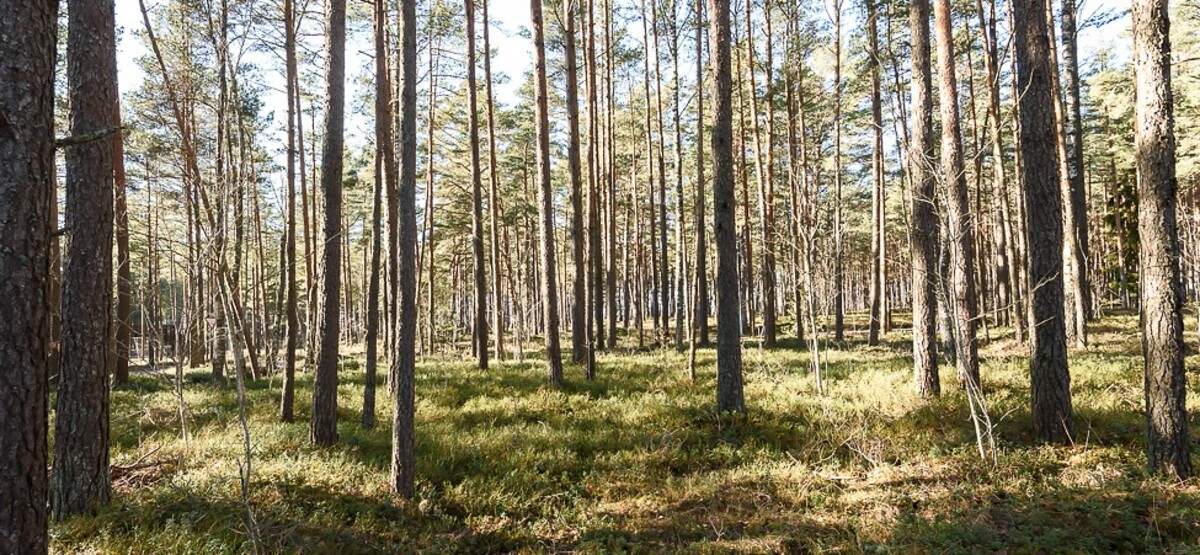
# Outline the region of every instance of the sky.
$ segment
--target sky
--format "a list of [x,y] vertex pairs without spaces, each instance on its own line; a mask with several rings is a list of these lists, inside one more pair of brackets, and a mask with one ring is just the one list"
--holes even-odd
[[[493,0],[490,5],[491,29],[490,41],[495,52],[492,61],[494,75],[508,75],[507,81],[496,80],[494,89],[497,101],[502,104],[512,104],[525,72],[532,67],[533,54],[531,41],[521,36],[519,31],[530,26],[529,5],[523,0]],[[140,88],[144,75],[135,60],[148,53],[134,33],[143,26],[138,0],[115,0],[116,22],[119,29],[118,56],[119,85],[122,95]],[[281,152],[280,148],[273,148],[270,143],[281,144],[285,138],[283,129],[286,107],[283,78],[269,54],[251,51],[244,60],[261,67],[266,80],[265,111],[275,113],[275,127],[265,139],[269,151]],[[364,96],[359,89],[360,83],[369,84],[369,79],[360,80],[356,77],[373,74],[373,65],[369,53],[373,51],[369,26],[350,32],[347,48],[347,102]],[[1113,47],[1119,59],[1127,56],[1129,48],[1128,14],[1104,27],[1083,29],[1080,33],[1080,60],[1086,64],[1100,48]],[[347,145],[354,146],[366,143],[373,132],[373,123],[367,113],[355,114],[352,106],[347,106]],[[1093,13],[1108,9],[1127,10],[1128,1],[1122,0],[1080,0],[1080,21],[1086,21]],[[152,12],[162,7],[166,0],[144,0]],[[640,25],[632,34],[635,40],[640,36]],[[321,44],[312,44],[311,48],[320,48]],[[315,89],[320,90],[321,84],[313,84]]]

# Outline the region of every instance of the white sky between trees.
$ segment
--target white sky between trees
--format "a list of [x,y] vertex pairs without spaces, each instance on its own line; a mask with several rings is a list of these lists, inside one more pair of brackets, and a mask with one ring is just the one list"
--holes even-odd
[[[530,26],[530,12],[527,0],[491,0],[489,12],[492,26],[490,39],[494,54],[492,59],[494,93],[499,104],[509,106],[516,102],[518,88],[524,80],[525,73],[532,70],[533,52],[527,31]],[[371,98],[374,67],[371,29],[369,21],[348,24],[346,56],[347,79],[346,142],[348,149],[358,148],[371,141],[374,132],[372,116],[373,105],[360,106],[364,98]],[[1097,11],[1120,10],[1121,17],[1103,27],[1082,29],[1079,38],[1081,71],[1086,75],[1092,60],[1099,49],[1112,48],[1118,60],[1127,60],[1130,47],[1128,2],[1123,0],[1081,0],[1079,22],[1085,22]],[[249,46],[242,62],[257,65],[265,80],[263,116],[274,113],[274,123],[262,139],[264,147],[272,153],[278,166],[284,167],[286,154],[283,147],[285,141],[286,105],[282,64],[276,57],[283,55],[250,50]],[[135,60],[150,53],[135,34],[144,28],[138,0],[115,0],[118,35],[118,81],[122,96],[140,88],[145,76]],[[844,8],[844,23],[850,31],[860,25],[861,8]],[[642,41],[641,23],[634,21],[629,28],[630,40]],[[323,50],[323,38],[309,37],[307,46],[318,51]],[[166,0],[145,0],[152,13],[164,7]],[[305,83],[312,92],[323,94],[323,82]],[[312,28],[315,18],[325,17],[321,12],[309,14],[306,23]],[[278,186],[282,181],[283,175],[270,177],[271,185]],[[546,25],[557,25],[553,14],[547,13]],[[1006,30],[1005,14],[1001,12],[1001,33]],[[849,55],[850,44],[843,44],[843,55]],[[689,51],[692,47],[690,39],[682,48]],[[424,94],[424,89],[418,85],[419,94]],[[907,17],[900,23],[907,25]],[[346,0],[351,3],[361,0]]]

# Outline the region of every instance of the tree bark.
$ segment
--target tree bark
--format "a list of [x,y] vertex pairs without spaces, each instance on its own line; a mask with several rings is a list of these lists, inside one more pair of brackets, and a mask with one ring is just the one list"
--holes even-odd
[[710,28],[710,47],[713,58],[711,66],[715,109],[711,139],[712,145],[714,176],[714,226],[718,252],[717,285],[718,308],[717,383],[717,411],[744,411],[740,341],[735,209],[732,142],[731,63],[730,0],[709,0]]
[[535,103],[537,134],[538,198],[540,217],[540,242],[542,265],[542,288],[546,358],[549,380],[553,386],[561,388],[564,384],[558,332],[559,323],[558,300],[556,286],[553,190],[550,173],[550,132],[548,111],[544,28],[541,0],[531,0],[531,12],[535,57]]
[[286,176],[287,196],[286,203],[287,217],[285,233],[285,260],[284,277],[286,284],[284,307],[286,326],[285,364],[281,387],[280,419],[284,422],[293,422],[294,416],[296,354],[300,335],[297,305],[296,213],[296,124],[300,116],[297,106],[296,89],[296,75],[297,71],[295,26],[296,22],[294,0],[284,0],[285,49],[286,93],[288,97],[287,120],[287,159]]
[[932,78],[930,38],[930,0],[911,0],[909,13],[911,32],[912,66],[912,128],[908,157],[911,188],[910,254],[911,259],[914,379],[917,392],[923,396],[940,396],[937,352],[937,324],[936,291],[939,225],[935,213],[936,181],[934,174],[934,164]]
[[698,343],[707,347],[710,341],[709,330],[707,263],[706,209],[705,190],[705,162],[703,134],[705,130],[704,93],[704,48],[703,44],[704,18],[704,0],[696,0],[696,104],[697,108],[696,153],[696,187],[695,210],[696,242],[696,297],[694,301],[695,322],[693,326],[696,330]]
[[946,0],[934,0],[934,8],[937,40],[941,123],[942,127],[942,169],[947,190],[946,195],[949,220],[948,239],[951,246],[953,297],[952,302],[953,310],[952,319],[957,350],[956,357],[960,381],[979,386],[979,375],[976,330],[979,313],[976,286],[975,257],[975,235],[969,205],[960,128],[950,2]]
[[493,318],[493,326],[496,359],[501,360],[505,359],[504,330],[503,281],[501,277],[501,232],[499,222],[501,211],[499,192],[499,176],[497,143],[496,139],[495,106],[492,83],[490,37],[490,22],[488,14],[489,0],[480,0],[482,10],[483,26],[484,72],[485,98],[487,113],[489,169],[489,206],[491,241],[491,269],[493,277],[492,290]]
[[1141,321],[1143,340],[1145,398],[1147,414],[1148,456],[1150,469],[1182,480],[1192,474],[1186,404],[1187,383],[1182,315],[1184,296],[1180,275],[1180,251],[1176,214],[1178,186],[1175,170],[1175,145],[1171,80],[1171,53],[1167,0],[1134,0],[1132,13],[1133,19],[1135,87],[1135,135],[1139,201],[1138,210]]
[[400,13],[398,30],[402,64],[400,75],[399,121],[400,157],[397,195],[398,217],[398,248],[388,254],[398,259],[397,267],[398,301],[396,343],[390,363],[396,386],[393,419],[391,473],[392,484],[398,494],[410,499],[414,493],[415,467],[415,389],[416,289],[416,274],[415,253],[417,237],[416,222],[416,92],[417,74],[416,67],[417,47],[416,0],[402,0],[399,4]]
[[867,8],[868,44],[870,60],[871,98],[871,109],[873,133],[872,156],[872,173],[873,177],[872,202],[871,264],[870,275],[868,345],[877,345],[884,326],[885,310],[886,267],[885,224],[885,184],[882,106],[881,65],[878,41],[878,14],[876,0],[866,0]]
[[[113,174],[114,145],[110,137],[66,148],[66,225],[71,233],[64,274],[61,376],[56,401],[55,454],[50,486],[50,506],[54,520],[91,512],[108,503],[110,492],[109,465],[109,387],[112,320]],[[103,0],[77,0],[70,5],[68,24],[68,89],[70,93],[70,135],[78,136],[114,125],[117,107],[114,4]]]
[[1045,131],[1054,128],[1054,98],[1051,87],[1050,38],[1046,18],[1047,0],[1017,0],[1013,6],[1018,90],[1023,92],[1019,97],[1021,166],[1026,210],[1028,215],[1027,240],[1029,261],[1030,321],[1031,335],[1030,348],[1032,417],[1035,435],[1042,440],[1068,441],[1073,433],[1072,415],[1064,317],[1063,268],[1062,246],[1063,242],[1062,201],[1059,183],[1059,163],[1054,134]]
[[0,75],[0,146],[0,211],[0,314],[0,369],[0,390],[6,392],[0,396],[0,445],[0,513],[0,552],[40,554],[47,553],[47,446],[48,416],[47,357],[50,351],[50,315],[47,304],[51,237],[58,223],[52,218],[55,186],[54,137],[54,83],[58,1],[32,0],[0,3]]
[[488,366],[488,343],[487,294],[483,240],[482,194],[476,73],[475,16],[475,0],[465,0],[466,20],[468,109],[468,138],[470,154],[472,209],[472,233],[471,242],[473,266],[474,315],[473,324],[477,368],[486,370]]
[[324,261],[321,297],[318,351],[315,371],[311,431],[311,440],[318,445],[331,445],[337,441],[337,400],[339,339],[340,335],[339,306],[341,283],[343,145],[344,118],[346,11],[345,0],[330,0],[327,5],[326,18],[327,39],[326,50],[326,104],[324,112],[323,131],[321,187],[324,194],[323,254]]

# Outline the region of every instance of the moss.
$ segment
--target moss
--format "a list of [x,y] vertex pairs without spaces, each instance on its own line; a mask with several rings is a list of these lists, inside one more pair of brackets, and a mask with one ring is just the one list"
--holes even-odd
[[[418,367],[418,498],[407,502],[388,492],[391,403],[381,386],[378,429],[360,429],[362,365],[347,359],[339,388],[341,441],[333,448],[315,448],[306,441],[311,376],[298,379],[296,423],[278,422],[278,378],[267,377],[248,386],[254,462],[250,497],[262,550],[269,553],[484,552],[795,552],[816,551],[989,552],[1145,552],[1194,550],[1200,539],[1200,491],[1195,480],[1178,485],[1144,472],[1141,384],[1135,317],[1117,316],[1095,325],[1091,350],[1072,353],[1073,390],[1079,435],[1074,446],[1033,445],[1029,431],[1027,366],[1020,348],[1002,335],[984,348],[982,374],[999,450],[996,464],[979,460],[965,396],[956,386],[952,367],[943,366],[944,397],[926,401],[913,392],[906,336],[896,331],[878,348],[852,342],[842,350],[827,350],[826,392],[815,393],[807,352],[794,346],[769,352],[749,346],[745,353],[747,416],[732,417],[714,414],[714,351],[700,349],[696,383],[687,380],[686,356],[669,351],[618,351],[600,356],[597,381],[584,382],[582,368],[567,366],[569,384],[563,392],[548,388],[539,361],[498,363],[485,373],[449,359],[423,362]],[[97,514],[53,525],[53,550],[66,553],[245,553],[249,546],[238,476],[242,444],[233,389],[215,390],[198,369],[185,378],[188,441],[181,439],[175,392],[170,383],[145,372],[112,394],[113,464],[154,463],[118,476],[114,503]]]

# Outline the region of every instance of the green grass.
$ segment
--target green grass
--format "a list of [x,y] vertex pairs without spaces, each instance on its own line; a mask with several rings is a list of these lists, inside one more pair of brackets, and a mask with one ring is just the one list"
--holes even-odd
[[[597,381],[584,382],[581,367],[568,366],[569,386],[562,392],[547,388],[541,361],[496,364],[484,373],[458,361],[429,361],[417,367],[418,494],[411,503],[388,493],[391,404],[381,386],[378,430],[365,431],[358,426],[363,374],[358,361],[349,359],[341,375],[339,445],[316,449],[307,442],[312,376],[299,379],[296,424],[277,421],[278,379],[248,383],[254,459],[251,498],[263,553],[486,552],[915,552],[1200,552],[1200,481],[1176,483],[1145,473],[1141,379],[1135,316],[1110,317],[1093,327],[1093,348],[1071,354],[1077,437],[1075,446],[1036,445],[1030,435],[1027,366],[1022,349],[1003,339],[985,346],[982,373],[999,449],[997,465],[979,460],[966,401],[949,366],[942,367],[943,398],[925,401],[913,393],[907,334],[895,332],[879,348],[853,343],[842,351],[829,350],[825,394],[815,393],[806,352],[792,346],[765,352],[748,342],[744,357],[748,416],[715,415],[714,350],[699,350],[697,382],[687,380],[686,357],[670,351],[621,352],[600,356]],[[183,442],[172,384],[145,373],[112,394],[113,464],[162,463],[129,472],[115,482],[114,502],[98,514],[53,525],[51,533],[54,551],[88,553],[245,553],[250,548],[238,480],[242,444],[234,391],[213,389],[199,368],[188,375],[185,393],[190,441]]]

